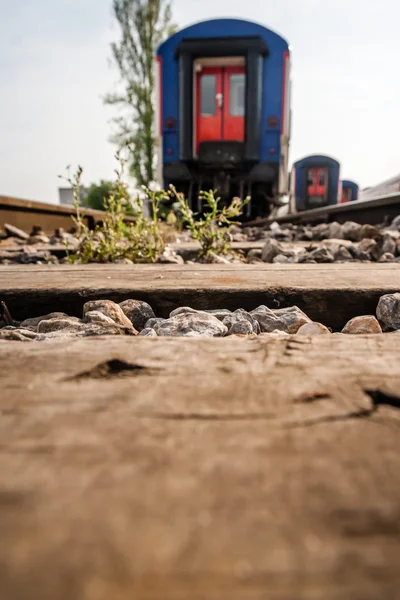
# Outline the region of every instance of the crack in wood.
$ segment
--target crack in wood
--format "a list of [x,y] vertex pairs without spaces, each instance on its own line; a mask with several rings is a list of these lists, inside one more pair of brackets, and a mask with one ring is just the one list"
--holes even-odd
[[63,380],[66,381],[77,381],[85,379],[109,379],[117,377],[134,377],[140,375],[153,375],[157,370],[135,363],[131,363],[118,359],[111,359],[101,363],[88,370],[74,375]]

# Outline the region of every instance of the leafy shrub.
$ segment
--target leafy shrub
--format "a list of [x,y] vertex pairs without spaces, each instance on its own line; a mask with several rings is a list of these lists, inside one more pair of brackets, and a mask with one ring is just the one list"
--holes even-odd
[[[118,151],[116,158],[120,166],[116,171],[117,178],[104,202],[105,214],[102,225],[96,227],[95,231],[89,230],[83,220],[84,214],[79,204],[82,173],[83,169],[79,166],[73,178],[68,174],[67,180],[71,185],[73,189],[76,214],[74,221],[77,227],[78,246],[75,252],[68,255],[70,262],[88,263],[93,262],[106,263],[128,258],[134,262],[155,262],[164,249],[165,245],[159,226],[158,217],[160,204],[168,197],[167,192],[144,188],[144,198],[139,194],[135,200],[133,209],[122,178],[126,161]],[[150,203],[151,217],[144,216],[144,204],[146,200]],[[133,211],[135,220],[127,223],[126,218],[128,213]]]
[[199,257],[204,257],[211,252],[218,254],[227,254],[231,246],[231,237],[229,231],[229,226],[237,223],[236,219],[242,214],[244,206],[251,200],[249,196],[243,201],[239,198],[234,198],[228,206],[219,207],[220,198],[216,196],[215,192],[211,190],[207,192],[203,190],[200,194],[200,199],[205,210],[203,214],[193,213],[188,204],[183,194],[177,192],[175,188],[171,185],[171,191],[176,197],[179,204],[179,210],[180,218],[186,228],[190,230],[193,239],[200,243],[201,249],[199,253]]

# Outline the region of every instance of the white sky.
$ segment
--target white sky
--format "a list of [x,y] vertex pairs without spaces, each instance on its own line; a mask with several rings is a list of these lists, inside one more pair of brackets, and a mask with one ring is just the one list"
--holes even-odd
[[[58,203],[59,174],[64,172],[67,164],[84,166],[84,184],[113,177],[114,149],[108,140],[113,109],[103,106],[102,96],[111,90],[117,79],[117,72],[110,64],[110,41],[117,36],[118,31],[112,17],[110,0],[0,0],[0,194]],[[399,114],[400,80],[398,75],[400,6],[398,0],[260,0],[173,0],[174,19],[182,27],[195,21],[219,17],[237,17],[257,21],[281,34],[293,45],[293,125],[290,157],[292,161],[311,153],[329,154],[341,161],[342,177],[354,179],[363,187],[375,184],[400,172],[400,121]]]

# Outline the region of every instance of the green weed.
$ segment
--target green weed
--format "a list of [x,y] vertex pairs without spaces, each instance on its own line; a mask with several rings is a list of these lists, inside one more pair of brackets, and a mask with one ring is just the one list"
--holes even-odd
[[229,231],[230,226],[237,223],[236,219],[242,214],[244,206],[251,200],[249,196],[243,201],[239,198],[234,198],[228,206],[224,206],[220,209],[220,199],[214,191],[201,191],[200,196],[204,211],[201,215],[194,213],[189,207],[188,203],[183,194],[177,192],[175,188],[171,185],[171,191],[176,197],[179,207],[179,215],[185,227],[190,230],[193,239],[199,242],[201,247],[198,257],[204,257],[211,253],[226,255],[229,251],[231,247],[231,237]]

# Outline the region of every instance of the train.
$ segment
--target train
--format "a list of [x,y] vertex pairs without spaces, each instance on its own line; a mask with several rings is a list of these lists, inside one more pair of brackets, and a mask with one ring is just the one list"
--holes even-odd
[[201,190],[215,189],[223,201],[229,202],[232,197],[250,198],[244,217],[268,216],[270,209],[288,194],[288,166],[291,124],[291,58],[289,44],[284,38],[266,27],[250,21],[238,19],[215,19],[194,24],[175,33],[159,46],[156,56],[156,118],[157,178],[164,189],[172,185],[186,196],[191,208],[201,211],[199,196]]
[[340,163],[335,159],[326,155],[310,155],[299,160],[294,163],[290,175],[290,186],[289,203],[286,212],[294,213],[337,204],[357,201],[359,194],[359,187],[353,180],[340,180]]
[[295,162],[289,175],[289,155],[292,121],[291,47],[285,39],[270,29],[254,22],[240,19],[214,19],[191,25],[173,34],[158,47],[155,59],[155,80],[156,102],[155,136],[157,155],[157,180],[167,190],[171,184],[187,198],[190,207],[197,212],[202,213],[200,191],[214,189],[223,202],[229,202],[233,197],[252,198],[245,208],[243,220],[271,216],[280,212],[297,212],[338,203],[357,201],[359,190],[357,184],[349,180],[340,181],[340,162],[326,155],[311,155]]
[[341,183],[342,192],[341,195],[340,203],[346,203],[355,201],[359,199],[359,193],[360,193],[358,184],[353,181],[349,180],[342,180]]

